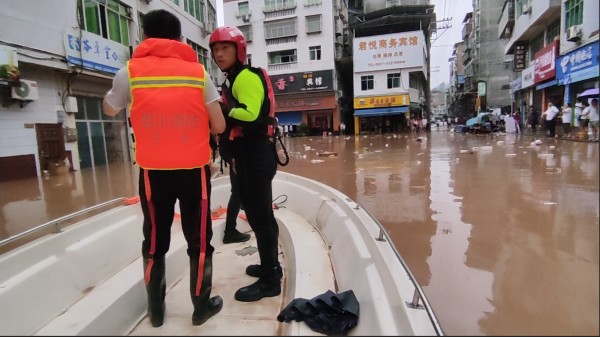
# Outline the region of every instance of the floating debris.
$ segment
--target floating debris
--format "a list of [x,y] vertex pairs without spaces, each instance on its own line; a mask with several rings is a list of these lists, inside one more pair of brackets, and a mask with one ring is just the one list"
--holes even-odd
[[316,152],[317,156],[322,157],[337,157],[338,155],[338,153],[336,152],[327,151],[323,152],[320,152],[322,153]]

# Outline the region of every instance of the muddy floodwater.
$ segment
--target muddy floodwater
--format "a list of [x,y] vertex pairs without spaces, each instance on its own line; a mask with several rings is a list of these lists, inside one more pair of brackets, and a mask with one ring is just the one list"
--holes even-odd
[[[368,209],[384,225],[396,247],[424,290],[446,335],[599,335],[599,144],[543,138],[536,145],[534,136],[457,134],[441,129],[422,134],[394,134],[336,137],[309,137],[287,138],[283,141],[290,155],[290,164],[281,170],[318,180],[339,190]],[[71,172],[58,176],[0,183],[0,240],[73,212],[114,198],[137,195],[137,170],[127,165],[112,165],[105,167]]]

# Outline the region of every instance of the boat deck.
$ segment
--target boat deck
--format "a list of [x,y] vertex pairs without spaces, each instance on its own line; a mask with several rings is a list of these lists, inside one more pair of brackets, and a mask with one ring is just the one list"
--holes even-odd
[[[168,290],[166,298],[166,313],[164,325],[156,329],[151,326],[148,317],[144,317],[128,334],[132,336],[151,335],[271,335],[288,335],[283,330],[288,329],[292,335],[322,335],[307,328],[302,322],[284,323],[278,321],[277,316],[293,298],[288,298],[291,281],[299,287],[294,291],[304,292],[310,298],[318,294],[312,288],[327,290],[334,290],[333,275],[329,259],[321,259],[320,263],[314,263],[318,256],[328,256],[320,236],[314,229],[305,239],[307,244],[299,248],[301,252],[284,252],[280,244],[280,261],[284,270],[282,294],[276,297],[264,298],[255,302],[239,302],[234,299],[234,294],[237,289],[255,282],[256,278],[246,275],[245,270],[247,265],[259,263],[256,240],[246,221],[238,219],[238,230],[252,234],[251,240],[243,243],[221,244],[223,233],[223,220],[214,220],[215,233],[212,241],[215,248],[213,259],[213,283],[212,296],[219,295],[223,298],[224,304],[222,311],[202,325],[196,326],[191,325],[192,306],[189,294],[189,268],[185,271],[172,287]],[[330,268],[329,277],[321,277],[322,283],[318,285],[302,282],[297,283],[291,279],[295,274],[286,262],[287,255],[301,255],[300,261],[311,259],[312,263],[320,268]],[[280,222],[292,218],[296,224],[299,217],[286,209],[275,210],[276,217]],[[302,232],[306,234],[296,233],[296,235],[307,235],[306,231]],[[304,266],[309,269],[315,266],[306,265]],[[311,272],[306,269],[302,272]]]

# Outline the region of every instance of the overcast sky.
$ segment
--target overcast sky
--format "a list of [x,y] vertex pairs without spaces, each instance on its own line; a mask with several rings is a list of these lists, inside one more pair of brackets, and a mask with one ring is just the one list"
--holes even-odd
[[452,19],[446,23],[452,27],[448,29],[438,29],[445,23],[438,23],[438,28],[437,39],[435,33],[433,36],[436,40],[432,39],[431,56],[431,89],[444,82],[449,83],[449,64],[448,59],[452,54],[454,44],[462,40],[463,19],[467,13],[472,11],[472,2],[469,0],[432,0],[431,4],[435,5],[435,11],[438,21],[445,19]]
[[[462,40],[461,34],[463,25],[462,22],[466,14],[472,11],[472,1],[468,0],[431,0],[431,4],[435,5],[435,10],[438,22],[444,19],[452,19],[446,23],[440,22],[438,28],[445,24],[451,26],[451,28],[438,30],[437,39],[432,43],[431,54],[431,89],[444,82],[449,83],[449,65],[448,58],[451,56],[454,44]],[[217,20],[218,26],[222,26],[224,21],[222,7],[222,0],[217,0]],[[433,38],[437,37],[434,33]]]

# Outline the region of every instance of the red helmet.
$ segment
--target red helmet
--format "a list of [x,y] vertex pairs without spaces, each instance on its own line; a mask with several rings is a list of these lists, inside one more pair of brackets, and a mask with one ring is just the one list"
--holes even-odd
[[[209,46],[212,49],[213,44],[217,42],[232,42],[236,44],[237,48],[237,60],[243,64],[246,62],[247,52],[247,43],[245,38],[242,32],[236,27],[226,26],[216,28],[214,32],[210,35]],[[214,60],[214,54],[213,57]]]

